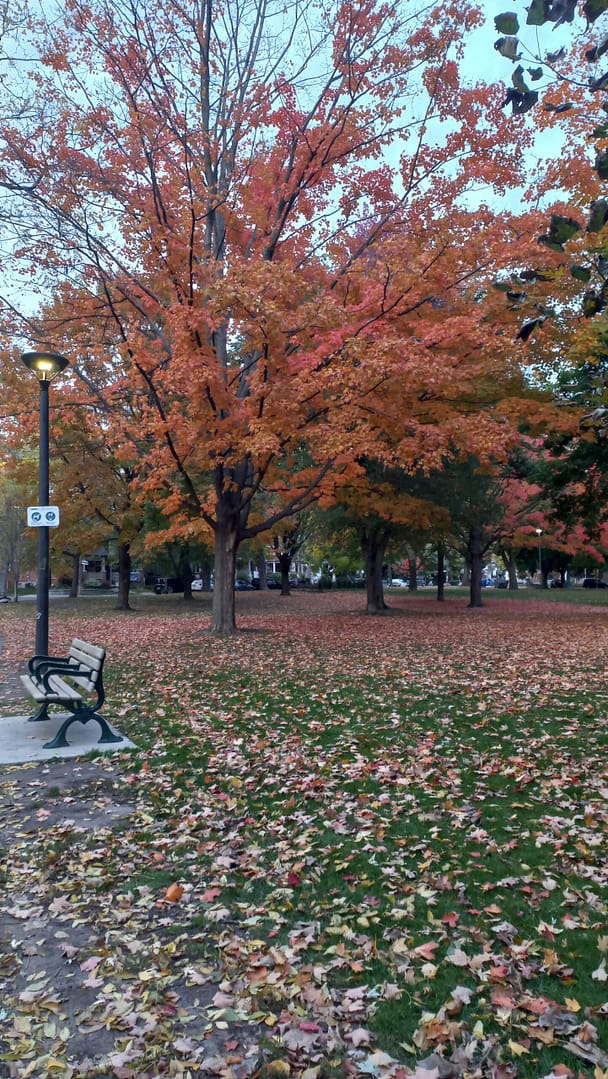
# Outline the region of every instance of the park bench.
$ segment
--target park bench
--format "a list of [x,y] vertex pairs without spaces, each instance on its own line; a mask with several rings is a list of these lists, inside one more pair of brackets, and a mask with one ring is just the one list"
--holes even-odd
[[[40,706],[39,711],[28,719],[32,722],[48,719],[48,706],[59,705],[70,712],[53,739],[44,744],[44,748],[53,749],[67,746],[66,732],[73,722],[87,723],[92,718],[99,723],[101,730],[100,743],[116,742],[123,740],[112,731],[105,718],[98,714],[104,702],[103,669],[105,649],[76,638],[72,642],[68,657],[58,657],[37,655],[28,660],[28,673],[20,676],[25,690]],[[92,695],[88,700],[83,694]]]

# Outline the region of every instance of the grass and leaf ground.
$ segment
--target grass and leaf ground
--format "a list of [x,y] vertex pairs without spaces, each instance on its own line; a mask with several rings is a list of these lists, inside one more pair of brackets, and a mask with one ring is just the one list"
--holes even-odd
[[[52,604],[51,650],[62,653],[75,635],[107,646],[107,716],[139,746],[104,763],[134,806],[130,816],[92,831],[64,821],[46,827],[43,807],[36,834],[13,831],[7,853],[0,908],[14,916],[52,916],[53,933],[63,935],[70,975],[82,992],[82,1010],[66,1017],[59,992],[38,974],[23,990],[24,957],[8,947],[0,966],[0,1076],[294,1075],[310,1079],[346,1075],[546,1079],[572,1076],[608,1079],[608,610],[601,595],[490,597],[483,611],[470,611],[460,596],[439,605],[432,595],[393,594],[387,617],[364,617],[358,594],[297,594],[288,599],[256,593],[238,596],[240,635],[223,641],[208,636],[208,596],[187,605],[171,597],[142,598],[133,614],[111,612],[108,600]],[[29,655],[33,611],[23,604],[2,611],[3,661],[20,662]],[[111,1049],[76,1057],[73,1028],[94,1046],[96,1030],[111,1034]]]

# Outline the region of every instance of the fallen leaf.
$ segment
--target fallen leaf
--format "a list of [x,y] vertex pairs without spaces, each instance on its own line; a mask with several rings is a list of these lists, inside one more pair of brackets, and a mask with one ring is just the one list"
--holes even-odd
[[184,893],[184,887],[178,883],[173,883],[166,889],[165,896],[165,901],[172,903],[177,903],[182,897]]

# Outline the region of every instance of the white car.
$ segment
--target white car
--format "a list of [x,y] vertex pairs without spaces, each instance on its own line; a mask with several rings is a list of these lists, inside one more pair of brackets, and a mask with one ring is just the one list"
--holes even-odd
[[192,591],[203,591],[203,583],[202,579],[198,578],[199,579],[194,579],[191,583],[191,587]]

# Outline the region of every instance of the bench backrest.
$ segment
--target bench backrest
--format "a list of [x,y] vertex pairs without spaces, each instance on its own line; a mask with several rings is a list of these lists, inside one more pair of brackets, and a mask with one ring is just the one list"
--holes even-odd
[[70,672],[70,677],[82,687],[89,690],[94,690],[100,680],[104,661],[107,650],[76,638],[72,642],[69,654],[69,663],[75,667],[74,673]]

